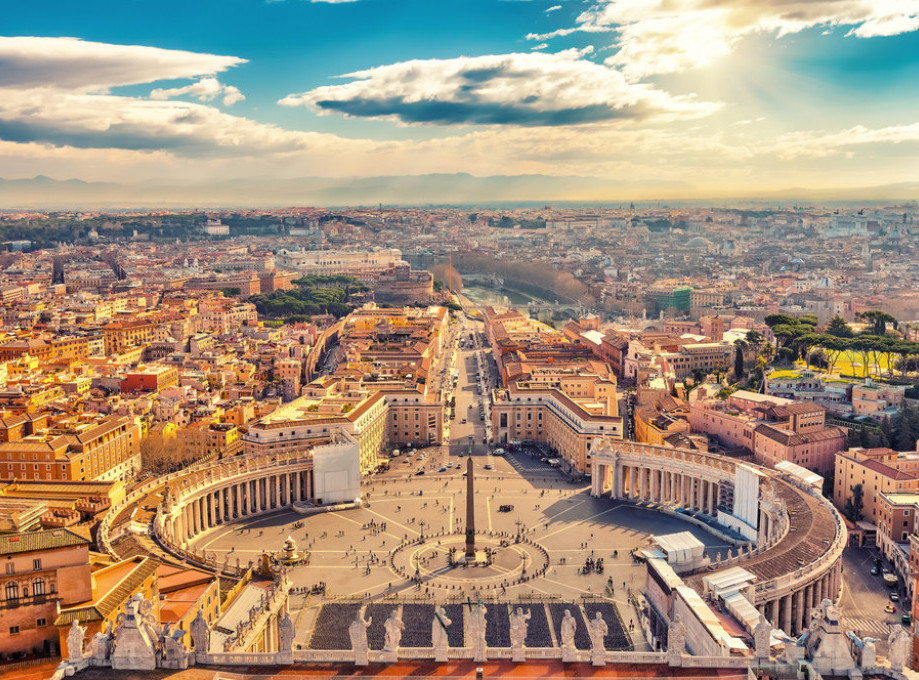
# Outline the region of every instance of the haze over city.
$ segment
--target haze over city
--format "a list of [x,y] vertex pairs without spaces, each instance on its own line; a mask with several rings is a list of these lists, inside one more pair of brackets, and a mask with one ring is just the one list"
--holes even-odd
[[0,54],[0,680],[581,679],[606,680],[919,680],[919,0],[36,0],[3,6]]
[[[2,205],[141,202],[269,204],[302,198],[323,204],[505,200],[582,200],[748,198],[853,199],[852,190],[879,200],[909,197],[919,176],[916,160],[919,59],[919,11],[914,0],[747,1],[501,0],[362,0],[346,1],[264,0],[71,3],[60,1],[8,4],[0,40],[0,178],[40,180],[0,186]],[[114,183],[103,187],[62,185],[47,179]],[[466,173],[455,186],[430,174]],[[382,178],[360,184],[350,178]],[[553,184],[538,176],[563,177]]]

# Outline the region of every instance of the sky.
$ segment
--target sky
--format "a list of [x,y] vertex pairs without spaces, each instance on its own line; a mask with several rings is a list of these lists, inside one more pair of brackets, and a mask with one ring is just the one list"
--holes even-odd
[[479,176],[535,174],[596,177],[613,182],[668,182],[688,196],[749,195],[792,188],[858,188],[919,180],[919,0],[91,0],[37,0],[5,4],[0,34],[0,178],[43,176],[129,183],[201,183],[243,178],[360,177],[461,172]]

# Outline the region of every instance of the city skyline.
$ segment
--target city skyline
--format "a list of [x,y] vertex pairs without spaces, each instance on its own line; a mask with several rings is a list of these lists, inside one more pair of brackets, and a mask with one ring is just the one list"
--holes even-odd
[[[789,190],[812,191],[865,188],[918,181],[915,77],[919,71],[919,3],[912,0],[736,1],[631,2],[623,0],[481,0],[447,3],[354,1],[238,0],[232,3],[94,3],[92,7],[55,2],[10,7],[0,48],[0,178],[15,179],[36,176],[138,185],[212,185],[237,179],[241,194],[271,181],[306,177],[353,178],[462,173],[478,176],[548,175],[602,180],[565,184],[571,199],[753,197]],[[539,190],[525,180],[505,196],[518,201]],[[338,202],[361,202],[359,183]]]

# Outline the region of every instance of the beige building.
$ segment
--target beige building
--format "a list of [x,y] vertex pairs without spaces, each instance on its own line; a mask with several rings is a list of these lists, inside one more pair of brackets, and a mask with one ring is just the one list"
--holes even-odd
[[845,507],[846,500],[852,497],[852,491],[858,485],[862,486],[863,519],[877,525],[881,520],[878,498],[880,494],[915,492],[919,491],[919,454],[911,453],[901,453],[885,448],[875,449],[852,449],[838,453],[835,458],[835,479],[833,495],[834,504],[841,510]]
[[575,376],[566,381],[524,382],[513,383],[506,389],[496,390],[491,415],[495,441],[502,443],[517,441],[544,442],[574,469],[584,473],[591,472],[591,447],[602,437],[623,438],[623,419],[619,416],[615,383],[603,380],[591,380]]

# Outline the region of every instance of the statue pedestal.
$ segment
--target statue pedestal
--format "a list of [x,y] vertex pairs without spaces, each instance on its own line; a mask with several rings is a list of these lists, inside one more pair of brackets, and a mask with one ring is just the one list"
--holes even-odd
[[384,663],[396,663],[398,659],[398,651],[394,650],[384,649],[381,653],[381,658]]
[[442,663],[446,663],[448,660],[448,647],[438,647],[434,649],[434,654],[435,662]]
[[486,648],[483,646],[474,648],[473,653],[473,661],[477,663],[483,663],[487,661]]
[[591,664],[594,666],[606,666],[606,651],[603,649],[595,649],[591,651]]
[[512,661],[516,663],[520,663],[525,662],[526,658],[526,651],[525,647],[521,645],[522,646],[512,646],[511,651],[511,655]]
[[563,663],[577,662],[577,650],[572,647],[562,647],[561,654],[561,659]]
[[369,665],[368,652],[366,648],[362,650],[355,650],[354,657],[354,664],[358,666],[365,666]]

